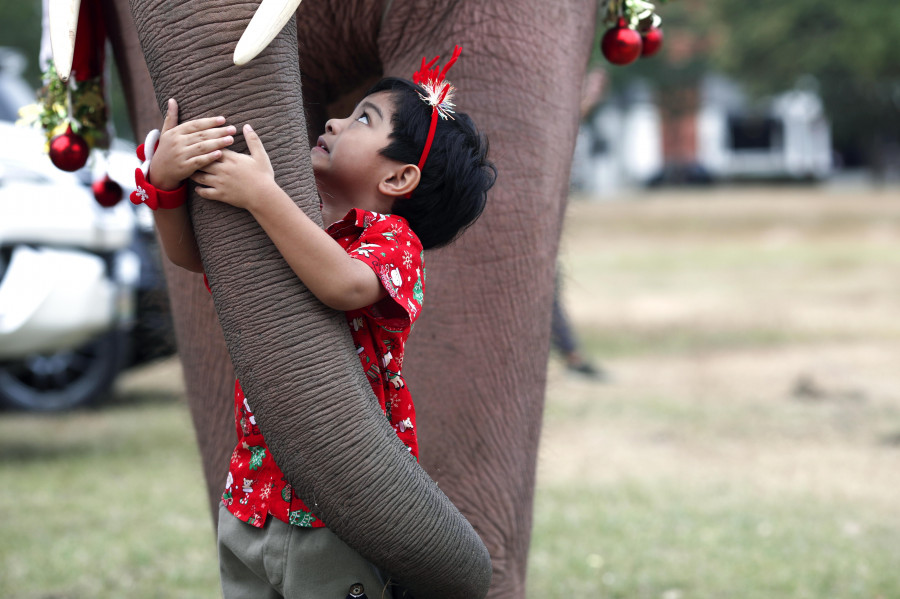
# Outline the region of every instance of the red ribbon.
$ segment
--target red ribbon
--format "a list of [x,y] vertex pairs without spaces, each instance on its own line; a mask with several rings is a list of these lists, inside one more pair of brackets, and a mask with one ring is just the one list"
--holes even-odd
[[438,121],[438,112],[436,107],[432,110],[430,126],[423,152],[417,165],[420,171],[421,171],[426,161],[431,148],[436,130],[436,126]]
[[106,28],[99,0],[82,0],[80,6],[75,44],[73,52],[73,61],[72,70],[76,81],[81,82],[103,75],[106,38]]

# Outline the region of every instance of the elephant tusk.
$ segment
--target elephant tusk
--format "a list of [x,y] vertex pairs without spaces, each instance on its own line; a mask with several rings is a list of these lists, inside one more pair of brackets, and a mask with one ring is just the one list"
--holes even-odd
[[302,0],[262,0],[261,3],[237,44],[234,54],[234,64],[240,66],[245,65],[263,51],[278,34],[295,12]]
[[48,11],[51,48],[56,71],[61,81],[66,82],[70,76],[73,62],[76,33],[81,0],[49,0]]

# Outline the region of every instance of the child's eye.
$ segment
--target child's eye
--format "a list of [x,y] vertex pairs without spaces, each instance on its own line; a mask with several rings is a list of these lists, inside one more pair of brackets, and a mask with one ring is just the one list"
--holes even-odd
[[364,113],[358,117],[357,120],[365,124],[369,124],[369,118],[367,114],[368,113]]

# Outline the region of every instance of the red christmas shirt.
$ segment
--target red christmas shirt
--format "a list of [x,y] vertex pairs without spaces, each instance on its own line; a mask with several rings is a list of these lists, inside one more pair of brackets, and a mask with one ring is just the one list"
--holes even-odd
[[[370,306],[345,313],[362,367],[388,420],[413,457],[418,460],[415,412],[410,394],[401,374],[405,344],[412,326],[421,311],[424,293],[423,249],[419,240],[402,217],[353,209],[341,220],[328,227],[327,231],[350,256],[368,265],[378,276],[389,296]],[[232,455],[223,498],[225,507],[238,519],[261,528],[268,514],[294,525],[313,528],[326,526],[296,495],[273,458],[257,425],[249,403],[237,381],[235,382],[234,409],[238,442]]]

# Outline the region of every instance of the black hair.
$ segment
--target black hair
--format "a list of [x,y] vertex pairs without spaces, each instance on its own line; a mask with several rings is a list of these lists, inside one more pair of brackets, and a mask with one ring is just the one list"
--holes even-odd
[[[431,148],[421,172],[420,182],[409,198],[402,197],[395,200],[391,213],[404,217],[426,249],[442,247],[452,242],[480,216],[485,206],[487,193],[497,178],[497,168],[487,159],[488,141],[476,128],[470,117],[463,113],[454,113],[451,119],[439,119]],[[425,91],[410,81],[398,78],[386,78],[375,84],[366,95],[387,91],[392,94],[394,105],[390,143],[379,152],[387,158],[409,164],[417,164],[424,148],[430,127],[432,108],[418,96]]]

